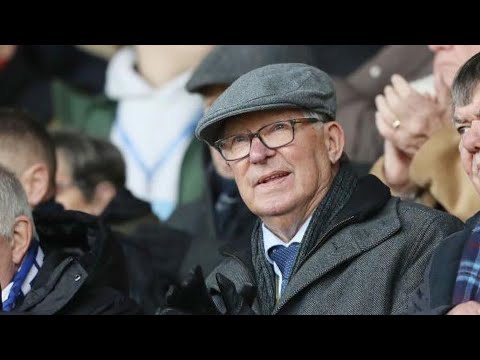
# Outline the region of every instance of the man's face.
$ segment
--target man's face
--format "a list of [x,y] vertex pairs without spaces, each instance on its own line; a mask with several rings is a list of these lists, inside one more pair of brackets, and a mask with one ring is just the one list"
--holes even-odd
[[[241,195],[248,208],[259,217],[279,216],[284,215],[297,211],[311,212],[328,190],[335,174],[336,169],[335,165],[343,150],[343,132],[337,123],[332,122],[327,124],[300,123],[295,125],[295,136],[294,141],[283,147],[273,150],[264,146],[257,137],[252,140],[249,156],[243,159],[229,162]],[[235,118],[226,123],[224,137],[247,132],[257,132],[261,127],[278,121],[303,118],[302,110],[272,110],[246,114]],[[341,138],[341,149],[339,153],[327,152],[330,140],[329,135],[333,128]]]
[[3,236],[0,236],[0,285],[3,290],[10,282],[15,272],[15,266],[13,260],[12,248],[11,244],[8,239]]
[[[215,169],[218,174],[225,178],[231,179],[233,177],[229,166],[217,150],[213,147],[209,145],[209,149],[211,156],[212,162]],[[216,99],[227,89],[228,85],[215,85],[210,87],[202,92],[202,96],[204,111],[206,112]]]
[[78,186],[74,182],[71,172],[71,168],[61,151],[57,151],[56,154],[57,159],[56,186],[56,195],[55,200],[59,203],[63,205],[66,210],[73,210],[82,211],[87,213],[91,213],[91,205],[83,194]]
[[477,86],[473,93],[474,95],[471,103],[466,106],[455,108],[454,119],[455,126],[460,134],[461,138],[459,145],[460,154],[463,167],[478,193],[480,194],[480,86]]
[[451,88],[455,75],[458,70],[467,60],[480,51],[480,45],[429,45],[430,50],[435,53],[434,60],[434,74],[436,81],[443,81],[448,88]]

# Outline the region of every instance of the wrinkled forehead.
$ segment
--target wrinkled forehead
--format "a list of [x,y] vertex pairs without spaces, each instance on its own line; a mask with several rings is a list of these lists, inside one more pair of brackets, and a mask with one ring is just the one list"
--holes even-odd
[[454,120],[463,121],[471,120],[480,118],[480,84],[478,84],[473,92],[471,97],[472,101],[468,104],[464,106],[456,106],[454,109]]
[[468,105],[463,107],[461,107],[456,109],[454,115],[454,121],[459,122],[464,122],[468,121],[479,120],[480,118],[480,103],[474,104],[476,103],[472,103]]
[[248,113],[233,117],[225,121],[224,129],[223,133],[228,136],[232,134],[244,132],[255,132],[263,126],[273,122],[286,120],[304,117],[304,110],[297,108],[291,108],[287,109],[266,110]]

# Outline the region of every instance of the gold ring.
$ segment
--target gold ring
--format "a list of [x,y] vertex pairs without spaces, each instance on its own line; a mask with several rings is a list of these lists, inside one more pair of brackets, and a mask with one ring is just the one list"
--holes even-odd
[[392,124],[393,128],[396,129],[400,126],[401,123],[400,120],[396,119],[398,120],[395,120]]

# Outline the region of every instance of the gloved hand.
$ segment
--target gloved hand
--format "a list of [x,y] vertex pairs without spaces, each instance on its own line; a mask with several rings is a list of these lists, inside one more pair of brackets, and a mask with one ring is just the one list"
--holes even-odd
[[217,283],[220,291],[214,290],[222,299],[226,309],[225,315],[256,315],[252,309],[252,305],[256,294],[256,288],[251,284],[245,284],[238,293],[236,289],[234,283],[223,275],[219,273],[216,276]]
[[172,285],[167,292],[166,297],[166,307],[158,313],[162,315],[185,315],[189,314],[202,315],[215,315],[220,314],[214,304],[206,286],[205,281],[201,267],[197,266],[191,271],[183,282],[179,286]]
[[[171,286],[167,292],[166,297],[166,307],[157,312],[157,314],[166,315],[255,315],[251,307],[256,294],[256,288],[251,284],[245,284],[238,293],[233,282],[220,273],[216,275],[216,278],[219,290],[213,289],[209,294],[202,271],[200,266],[197,266],[179,286]],[[220,296],[225,306],[226,312],[223,314],[217,309],[212,298],[215,295]]]

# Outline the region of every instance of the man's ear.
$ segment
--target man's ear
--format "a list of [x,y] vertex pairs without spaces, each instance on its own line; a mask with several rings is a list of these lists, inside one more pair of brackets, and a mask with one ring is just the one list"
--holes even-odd
[[209,146],[210,154],[213,165],[216,172],[218,174],[224,178],[229,179],[233,179],[233,174],[231,170],[230,164],[224,159],[220,153],[215,147]]
[[36,163],[23,172],[20,178],[22,184],[26,193],[28,201],[31,207],[35,207],[45,199],[48,193],[49,189],[49,174],[47,166],[45,163]]
[[33,225],[32,221],[28,217],[24,215],[19,215],[15,220],[12,237],[12,256],[13,262],[16,266],[20,266],[32,240],[33,232]]
[[334,164],[338,162],[342,155],[344,149],[345,141],[344,133],[343,129],[339,123],[333,121],[324,124],[325,143],[329,159]]
[[93,199],[91,203],[91,210],[94,215],[98,216],[103,213],[103,212],[108,205],[116,195],[117,193],[116,187],[109,181],[102,181],[96,185],[94,194]]

